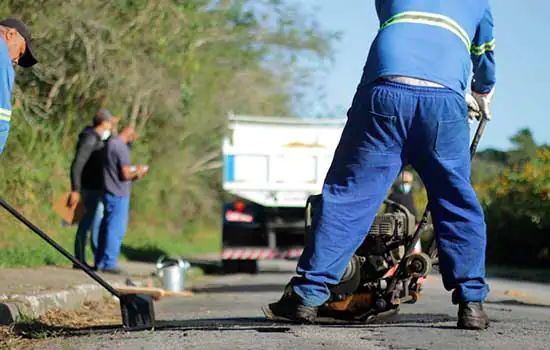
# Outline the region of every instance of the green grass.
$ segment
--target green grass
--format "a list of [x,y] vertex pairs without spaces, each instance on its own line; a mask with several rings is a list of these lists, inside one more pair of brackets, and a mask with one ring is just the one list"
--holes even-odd
[[[121,255],[121,261],[128,260],[153,262],[162,255],[190,256],[218,252],[221,246],[219,226],[191,223],[186,225],[182,228],[171,228],[156,224],[133,220],[130,224],[124,240]],[[70,261],[58,252],[25,226],[4,212],[0,216],[0,268],[11,267],[30,267],[48,265],[71,265]],[[74,253],[74,239],[77,226],[64,227],[57,217],[37,217],[35,224],[72,254]],[[93,262],[91,250],[88,246],[87,256],[88,264]],[[33,221],[32,214],[28,218]]]
[[168,255],[187,256],[198,255],[210,253],[219,252],[221,248],[221,237],[219,228],[203,224],[190,224],[180,230],[160,230],[154,226],[142,225],[127,234],[122,249],[124,257],[130,260],[149,261],[156,261],[160,255]]

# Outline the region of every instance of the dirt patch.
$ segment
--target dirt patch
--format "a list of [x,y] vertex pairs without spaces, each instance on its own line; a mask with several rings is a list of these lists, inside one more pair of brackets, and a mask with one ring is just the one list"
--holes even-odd
[[23,321],[23,322],[10,326],[0,326],[0,349],[17,349],[52,341],[60,337],[89,334],[93,329],[100,329],[116,331],[121,323],[121,319],[119,302],[110,297],[106,297],[100,301],[85,301],[79,308],[70,310],[64,309],[53,309],[48,311],[42,316],[36,319]]
[[46,324],[63,327],[78,328],[98,326],[116,325],[121,323],[120,307],[119,302],[111,297],[106,297],[99,301],[85,301],[80,308],[72,310],[63,309],[51,310],[45,313],[39,320]]

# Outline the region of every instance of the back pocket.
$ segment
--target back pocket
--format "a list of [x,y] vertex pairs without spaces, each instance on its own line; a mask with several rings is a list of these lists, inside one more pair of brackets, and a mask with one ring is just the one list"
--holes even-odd
[[366,126],[366,138],[365,149],[374,152],[385,152],[395,150],[399,144],[398,140],[397,117],[393,116],[383,115],[375,112],[369,111],[366,117],[368,118]]
[[466,118],[462,119],[458,119],[446,121],[446,120],[439,121],[437,125],[437,131],[434,149],[435,153],[442,159],[459,159],[469,152],[469,127]]

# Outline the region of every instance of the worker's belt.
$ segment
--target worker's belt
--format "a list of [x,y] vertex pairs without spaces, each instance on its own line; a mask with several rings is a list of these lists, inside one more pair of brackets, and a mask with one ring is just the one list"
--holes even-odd
[[3,108],[0,108],[0,120],[6,121],[10,121],[11,117],[11,111]]
[[404,84],[418,86],[433,87],[444,88],[444,86],[440,84],[431,81],[415,78],[403,76],[383,76],[382,79],[383,79]]

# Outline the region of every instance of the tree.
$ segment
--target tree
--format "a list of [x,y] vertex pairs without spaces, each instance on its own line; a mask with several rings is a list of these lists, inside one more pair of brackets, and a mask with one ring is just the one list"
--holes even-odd
[[514,146],[514,150],[509,153],[509,164],[519,164],[524,163],[536,157],[538,146],[533,137],[532,133],[529,128],[525,128],[520,130],[510,138],[510,140]]
[[5,165],[0,171],[4,179],[0,189],[11,200],[31,208],[41,208],[44,198],[49,198],[56,192],[68,189],[68,171],[76,136],[99,107],[107,107],[123,118],[122,125],[135,125],[140,135],[132,154],[134,159],[150,164],[151,174],[136,189],[132,206],[138,218],[174,226],[208,215],[217,214],[219,189],[221,141],[226,132],[228,112],[277,115],[293,114],[296,87],[308,83],[301,57],[307,55],[308,61],[325,61],[330,58],[336,34],[321,30],[313,13],[305,13],[301,7],[289,1],[257,0],[68,0],[47,0],[25,1],[3,1],[2,16],[15,15],[29,22],[35,37],[35,47],[41,63],[31,70],[18,72],[15,94],[17,99],[8,148],[2,157]]

